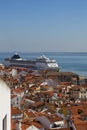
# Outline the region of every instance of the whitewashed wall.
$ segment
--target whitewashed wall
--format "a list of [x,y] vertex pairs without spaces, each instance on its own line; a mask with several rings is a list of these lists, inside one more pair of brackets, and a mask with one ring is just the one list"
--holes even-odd
[[7,115],[7,123],[6,130],[11,130],[11,124],[10,111],[10,91],[9,87],[5,84],[5,82],[0,79],[0,130],[3,130],[3,120],[6,115]]

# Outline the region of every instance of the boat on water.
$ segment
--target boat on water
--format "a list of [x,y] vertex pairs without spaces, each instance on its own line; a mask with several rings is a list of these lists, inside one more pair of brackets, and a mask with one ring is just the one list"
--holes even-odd
[[48,70],[52,69],[55,70],[59,70],[59,67],[57,62],[55,61],[57,60],[51,59],[49,58],[44,55],[41,56],[36,58],[36,59],[31,60],[27,59],[24,59],[20,57],[16,52],[11,58],[5,58],[3,62],[3,65],[6,67],[19,67],[28,68],[34,70]]

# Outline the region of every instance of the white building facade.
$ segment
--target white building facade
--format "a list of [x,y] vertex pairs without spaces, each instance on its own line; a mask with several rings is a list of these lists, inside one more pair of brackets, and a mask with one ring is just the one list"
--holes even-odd
[[11,108],[10,103],[10,88],[6,85],[4,81],[0,79],[0,130],[11,130],[11,119],[10,106]]
[[11,95],[11,106],[16,107],[20,109],[20,105],[21,99],[20,95]]

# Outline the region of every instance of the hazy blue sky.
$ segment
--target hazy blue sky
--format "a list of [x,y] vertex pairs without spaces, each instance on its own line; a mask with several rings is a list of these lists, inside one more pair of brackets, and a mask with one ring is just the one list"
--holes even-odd
[[50,51],[54,52],[73,51],[87,51],[87,0],[2,0],[4,1],[0,1],[0,51],[22,51],[33,52]]

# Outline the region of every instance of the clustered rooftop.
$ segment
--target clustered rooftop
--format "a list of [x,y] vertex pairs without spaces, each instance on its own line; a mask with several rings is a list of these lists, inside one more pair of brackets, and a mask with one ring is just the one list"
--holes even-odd
[[7,83],[11,90],[11,130],[30,130],[32,127],[32,130],[87,130],[87,86],[85,78],[79,76],[79,75],[69,72],[57,72],[41,70],[41,71],[28,70],[23,68],[18,69],[16,68],[10,68],[12,67],[4,68],[2,65],[0,68],[0,78],[1,78]]

